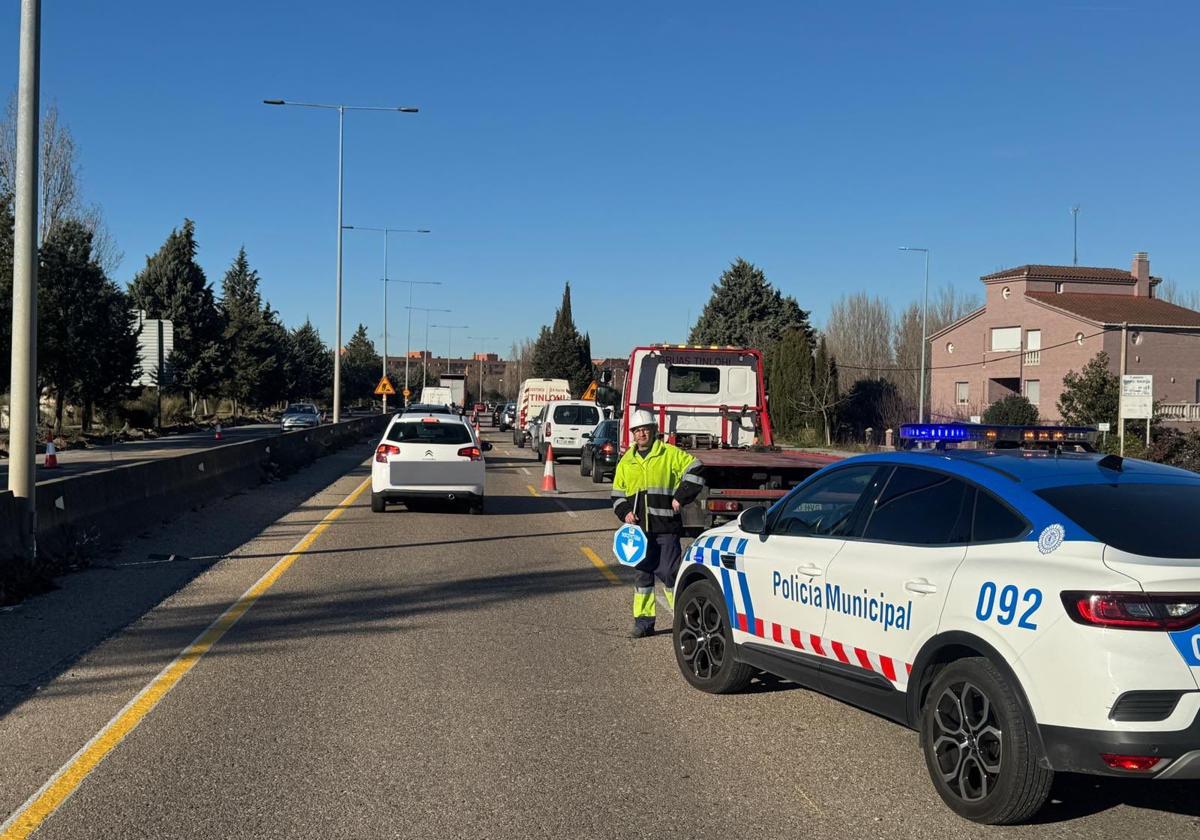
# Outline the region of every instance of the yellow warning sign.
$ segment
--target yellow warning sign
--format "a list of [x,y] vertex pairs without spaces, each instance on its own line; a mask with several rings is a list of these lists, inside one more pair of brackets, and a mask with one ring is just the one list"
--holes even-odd
[[388,378],[384,375],[380,380],[374,390],[374,395],[391,396],[397,394],[392,384]]
[[412,393],[410,389],[406,387],[403,391],[403,395],[406,399],[410,397]]

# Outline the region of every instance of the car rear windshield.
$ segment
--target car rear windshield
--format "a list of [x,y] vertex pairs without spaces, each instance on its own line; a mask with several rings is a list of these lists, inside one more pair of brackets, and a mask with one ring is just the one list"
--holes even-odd
[[416,442],[430,444],[445,444],[449,445],[471,443],[469,430],[461,423],[413,421],[405,421],[393,425],[388,433],[387,440],[397,443]]
[[599,410],[593,406],[584,406],[564,405],[555,407],[553,414],[553,422],[557,424],[570,425],[582,425],[595,426],[600,420]]
[[1142,484],[1123,483],[1062,486],[1044,489],[1036,493],[1099,540],[1122,551],[1145,556],[1168,558],[1191,558],[1200,556],[1200,549],[1196,545],[1196,524],[1200,519],[1200,484]]
[[619,425],[616,421],[608,420],[600,424],[593,435],[593,439],[615,439],[618,433]]
[[316,413],[315,407],[310,405],[300,404],[294,404],[288,406],[285,412],[290,414],[299,413]]

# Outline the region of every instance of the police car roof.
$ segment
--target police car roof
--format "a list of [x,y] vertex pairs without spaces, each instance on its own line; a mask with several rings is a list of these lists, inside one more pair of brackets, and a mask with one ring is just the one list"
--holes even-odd
[[875,462],[928,467],[963,476],[989,486],[996,486],[996,479],[1002,479],[1001,484],[1015,482],[1030,490],[1066,484],[1108,484],[1128,482],[1186,483],[1200,482],[1200,475],[1188,470],[1131,458],[1118,459],[1098,453],[1055,453],[1051,451],[1014,449],[948,449],[943,450],[925,449],[872,454],[853,458],[857,462]]

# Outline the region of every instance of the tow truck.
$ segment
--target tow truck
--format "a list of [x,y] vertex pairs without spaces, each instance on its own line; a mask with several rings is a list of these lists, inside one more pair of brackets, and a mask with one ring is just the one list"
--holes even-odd
[[631,443],[628,419],[635,409],[647,410],[656,416],[661,438],[688,451],[702,462],[707,486],[695,504],[687,506],[682,513],[684,529],[693,534],[736,518],[746,507],[769,506],[818,469],[840,459],[835,456],[782,449],[775,443],[767,407],[762,351],[749,347],[655,344],[633,348],[621,397],[621,446],[623,452]]

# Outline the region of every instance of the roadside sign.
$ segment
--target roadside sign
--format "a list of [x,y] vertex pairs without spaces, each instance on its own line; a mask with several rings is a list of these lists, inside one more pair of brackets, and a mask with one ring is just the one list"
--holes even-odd
[[412,392],[407,386],[403,390],[402,394],[406,400],[411,396]]
[[1125,419],[1151,419],[1153,412],[1153,375],[1132,375],[1126,374],[1121,379],[1120,416]]
[[374,390],[374,395],[387,396],[391,396],[397,394],[388,377],[384,376],[380,380]]
[[615,532],[613,542],[613,554],[622,565],[635,566],[646,558],[648,544],[646,535],[638,525],[626,524]]
[[1098,422],[1098,431],[1103,432],[1107,432],[1111,431],[1111,422]]

